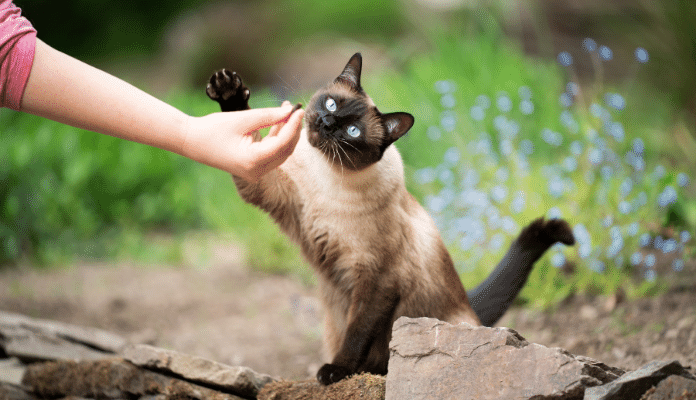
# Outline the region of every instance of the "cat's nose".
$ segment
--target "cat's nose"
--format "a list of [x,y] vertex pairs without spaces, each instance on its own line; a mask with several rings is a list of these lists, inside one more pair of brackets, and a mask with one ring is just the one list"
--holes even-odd
[[329,115],[321,117],[322,122],[325,127],[332,127],[335,123],[335,119],[333,116]]

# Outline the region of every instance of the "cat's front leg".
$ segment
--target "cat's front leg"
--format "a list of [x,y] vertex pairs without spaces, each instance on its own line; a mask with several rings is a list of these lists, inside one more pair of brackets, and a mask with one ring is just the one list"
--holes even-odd
[[221,110],[225,112],[232,111],[238,111],[250,109],[248,102],[250,95],[250,90],[244,85],[240,76],[234,72],[230,71],[226,69],[222,69],[211,76],[209,83],[206,88],[207,95],[213,100],[219,103]]
[[344,336],[340,350],[335,354],[331,363],[323,365],[317,373],[317,380],[322,384],[326,385],[337,382],[350,375],[361,372],[374,341],[387,339],[379,336],[390,334],[393,315],[400,298],[396,289],[367,280],[364,284],[354,290],[349,323]]

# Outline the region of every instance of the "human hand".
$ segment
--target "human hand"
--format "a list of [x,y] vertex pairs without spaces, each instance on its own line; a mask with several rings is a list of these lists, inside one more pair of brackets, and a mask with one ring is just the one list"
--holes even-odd
[[[263,108],[240,111],[215,113],[200,117],[189,117],[181,153],[187,157],[199,162],[231,173],[250,182],[254,182],[268,172],[282,164],[292,153],[299,139],[304,111],[300,109],[289,116],[294,107],[286,101],[280,108]],[[256,141],[255,131],[266,127],[271,127],[269,134],[260,141]]]

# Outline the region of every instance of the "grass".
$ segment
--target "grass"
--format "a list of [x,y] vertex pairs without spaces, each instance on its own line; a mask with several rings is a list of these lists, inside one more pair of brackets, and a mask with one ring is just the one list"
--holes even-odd
[[[538,308],[548,308],[575,292],[612,293],[621,288],[634,297],[663,291],[664,283],[646,254],[660,254],[672,245],[681,269],[695,254],[695,236],[695,152],[687,150],[696,140],[687,126],[674,120],[668,103],[648,101],[644,86],[633,81],[624,88],[608,87],[602,83],[575,89],[576,77],[555,60],[531,60],[494,30],[485,30],[467,37],[448,31],[436,33],[427,50],[397,58],[397,69],[363,77],[363,85],[382,111],[410,111],[417,119],[410,133],[397,143],[405,162],[408,188],[434,216],[450,249],[466,287],[474,287],[491,271],[519,230],[531,220],[543,215],[564,217],[575,226],[579,244],[573,248],[552,248],[535,268],[520,300]],[[263,213],[241,201],[228,175],[164,151],[76,129],[7,110],[0,110],[4,145],[0,150],[0,210],[0,263],[66,264],[77,258],[132,258],[174,263],[183,261],[178,240],[166,244],[149,239],[149,232],[163,232],[178,239],[197,229],[229,233],[247,247],[250,264],[266,272],[295,274],[311,284],[314,277],[291,244]],[[186,112],[199,116],[216,110],[216,106],[199,91],[173,93],[167,101]],[[619,111],[606,103],[606,97],[619,92],[626,103]],[[273,96],[256,93],[252,105],[269,105]],[[642,169],[628,163],[628,153],[644,161]],[[679,173],[685,173],[688,181],[684,186]],[[306,92],[294,101],[309,98]]]

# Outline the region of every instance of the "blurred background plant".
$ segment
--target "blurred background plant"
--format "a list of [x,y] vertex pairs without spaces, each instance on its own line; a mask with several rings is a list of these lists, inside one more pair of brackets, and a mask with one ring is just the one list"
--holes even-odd
[[[281,0],[224,2],[183,0],[163,2],[77,0],[61,2],[17,0],[46,43],[123,78],[195,116],[217,111],[217,106],[202,94],[209,73],[224,66],[236,70],[254,87],[253,106],[271,106],[285,99],[305,102],[316,88],[334,77],[355,50],[364,53],[363,86],[383,111],[405,110],[416,115],[416,126],[398,144],[405,161],[408,186],[439,224],[467,288],[486,277],[520,229],[537,216],[563,217],[572,223],[579,243],[574,249],[555,248],[539,263],[520,299],[536,307],[550,307],[575,292],[645,295],[662,291],[671,280],[695,279],[695,2],[681,1],[590,2],[410,0],[400,2]],[[311,283],[314,279],[294,248],[265,215],[242,203],[226,174],[159,150],[79,130],[8,110],[0,110],[3,144],[0,148],[0,260],[3,264],[62,265],[81,259],[132,259],[172,263],[182,262],[181,240],[200,230],[233,237],[247,248],[250,265],[269,272],[291,273]]]

